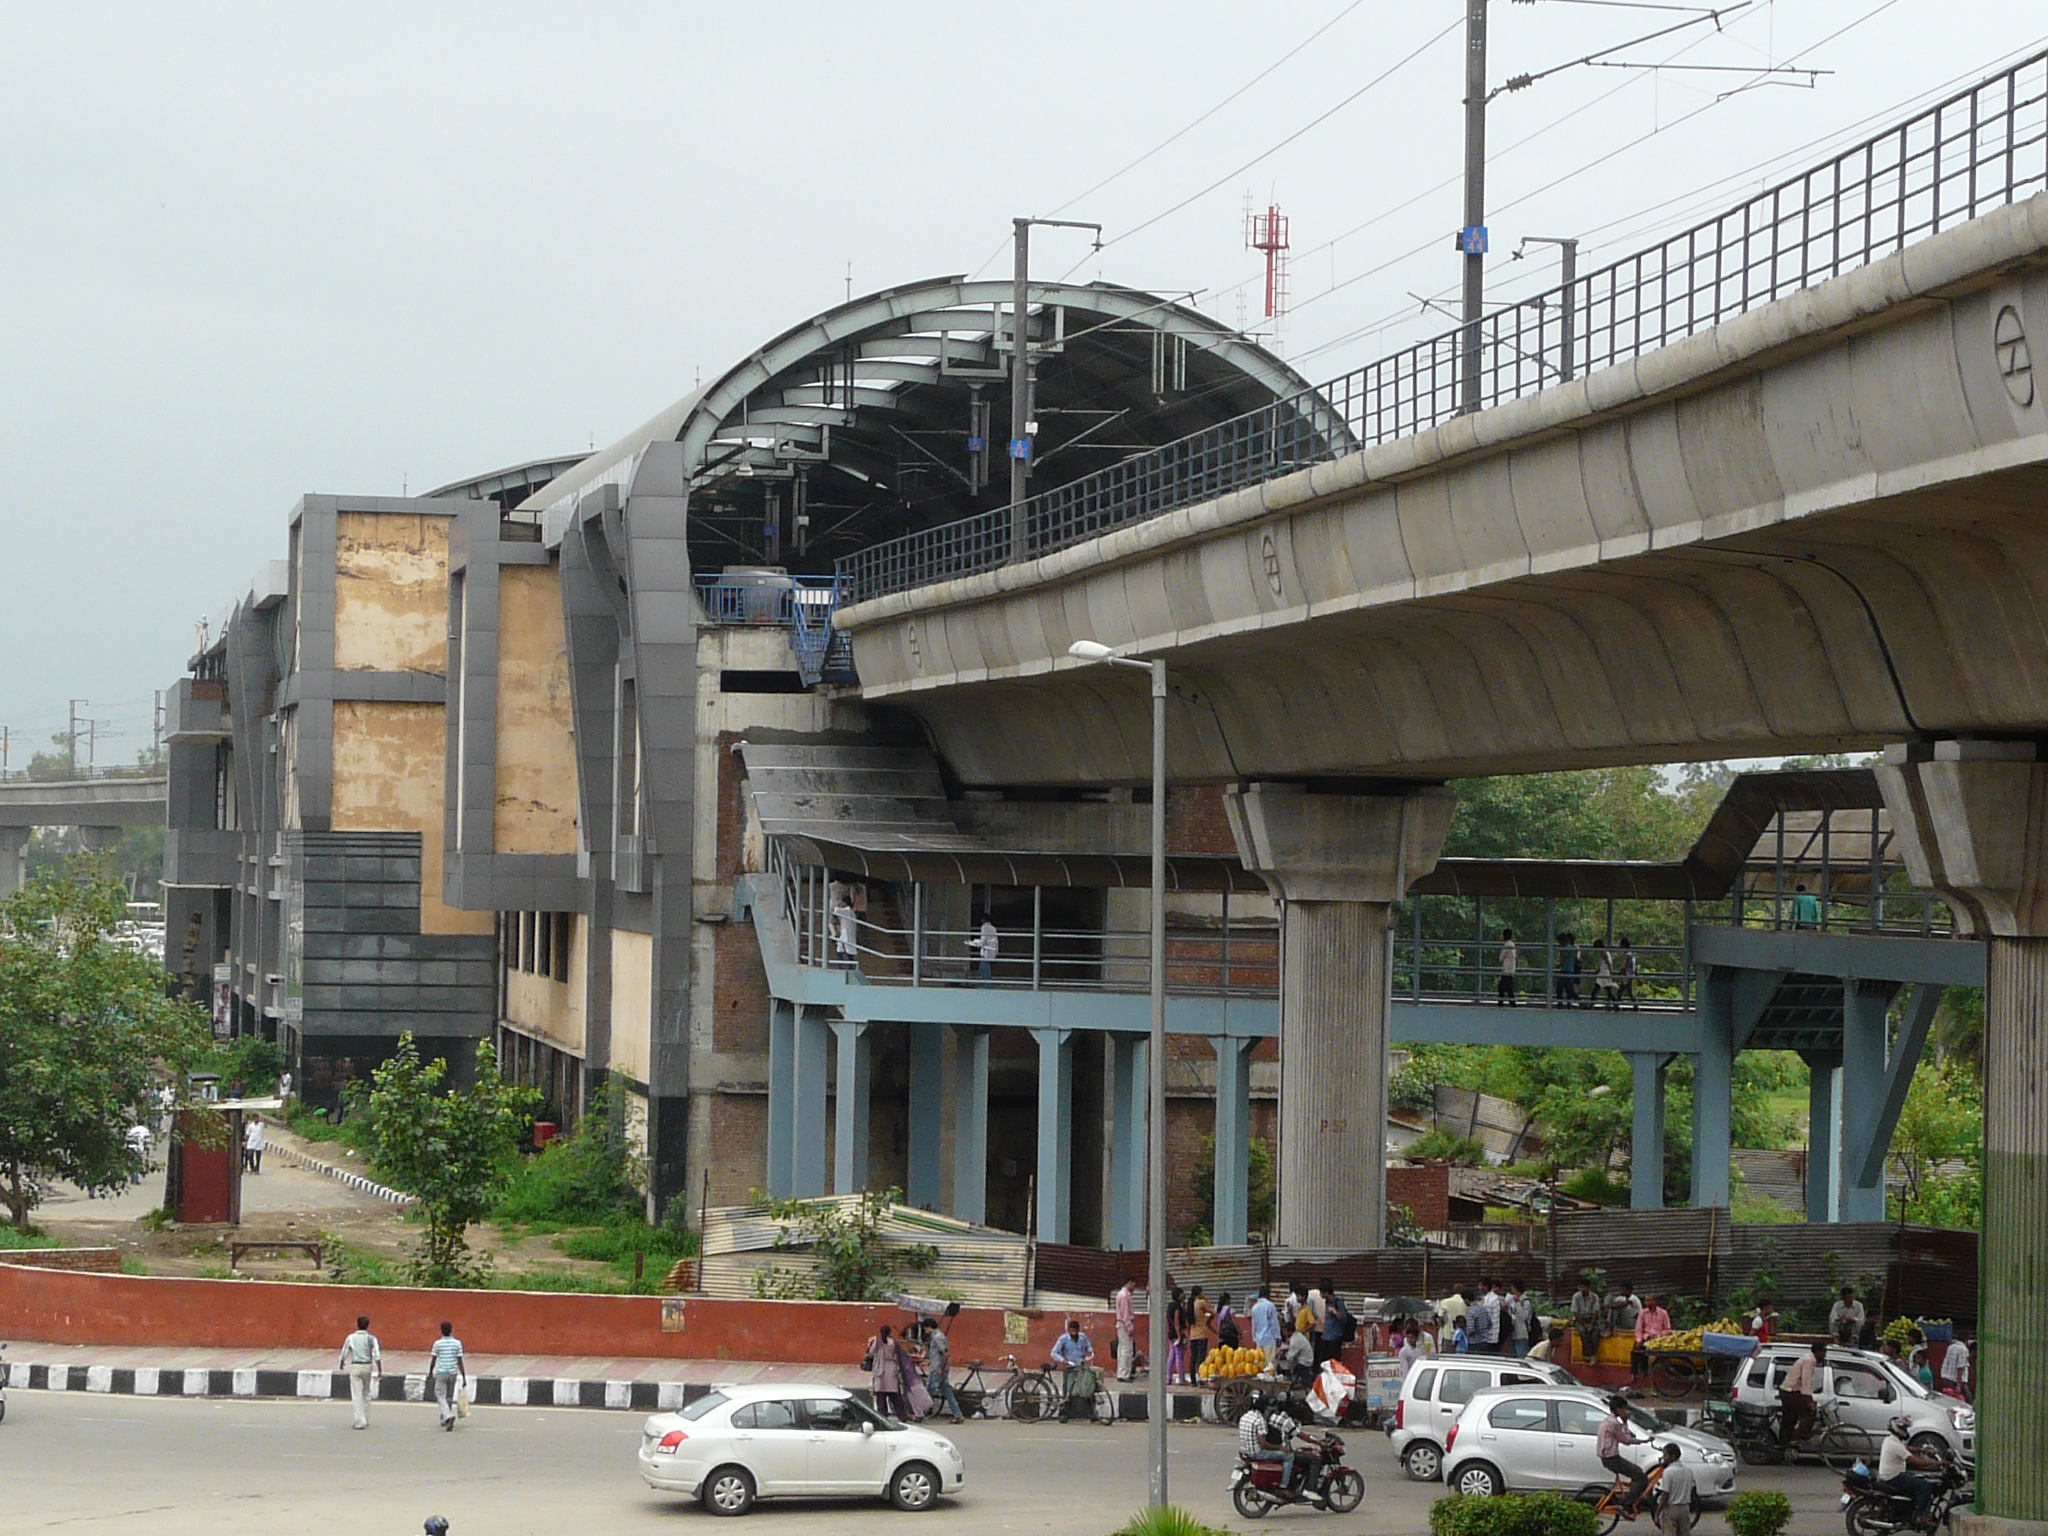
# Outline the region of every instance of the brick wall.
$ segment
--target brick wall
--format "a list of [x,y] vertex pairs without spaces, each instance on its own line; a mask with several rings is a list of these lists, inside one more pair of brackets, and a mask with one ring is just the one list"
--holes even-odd
[[121,1250],[111,1247],[57,1248],[7,1251],[1,1263],[35,1268],[118,1274],[121,1268]]
[[1190,785],[1169,788],[1167,811],[1167,845],[1170,853],[1235,857],[1237,850],[1224,808],[1222,785]]
[[1449,1202],[1449,1169],[1444,1166],[1422,1166],[1410,1167],[1390,1166],[1387,1170],[1387,1199],[1390,1205],[1405,1205],[1412,1211],[1421,1227],[1430,1230],[1440,1230],[1450,1225]]
[[713,997],[713,1049],[719,1052],[765,1052],[768,1048],[768,1018],[770,996],[758,939],[750,924],[726,923],[716,928],[714,936]]
[[[709,1143],[706,1167],[709,1172],[709,1203],[714,1206],[745,1205],[754,1190],[766,1188],[767,1095],[726,1093],[713,1095],[709,1105]],[[701,1197],[701,1186],[690,1195]]]

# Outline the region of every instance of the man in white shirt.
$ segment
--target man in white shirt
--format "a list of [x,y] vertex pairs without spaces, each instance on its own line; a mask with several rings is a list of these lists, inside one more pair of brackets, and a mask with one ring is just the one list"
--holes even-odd
[[1844,1284],[1840,1291],[1840,1297],[1830,1309],[1828,1327],[1831,1338],[1837,1343],[1853,1347],[1859,1342],[1866,1315],[1864,1305],[1857,1299],[1853,1287]]
[[440,1324],[441,1336],[432,1343],[429,1353],[434,1395],[442,1430],[452,1432],[458,1413],[458,1394],[466,1382],[466,1357],[461,1342],[452,1335],[452,1323],[445,1321]]
[[368,1316],[358,1316],[356,1331],[344,1339],[338,1367],[349,1375],[354,1429],[360,1430],[368,1428],[368,1405],[381,1383],[381,1345],[369,1328]]
[[243,1148],[245,1169],[251,1173],[260,1174],[262,1156],[267,1144],[267,1133],[265,1123],[260,1115],[250,1114],[245,1127]]
[[1966,1401],[1970,1400],[1971,1355],[1968,1345],[1959,1337],[1950,1342],[1944,1353],[1940,1370],[1942,1389]]
[[973,944],[979,956],[979,977],[985,983],[993,980],[993,964],[1000,952],[1000,936],[991,916],[985,916]]
[[1915,1524],[1924,1524],[1936,1487],[1934,1483],[1915,1474],[1922,1470],[1938,1470],[1941,1464],[1938,1460],[1915,1453],[1909,1443],[1913,1427],[1912,1419],[1900,1414],[1889,1421],[1888,1433],[1880,1447],[1876,1479],[1877,1485],[1886,1491],[1913,1499]]
[[1693,1471],[1682,1462],[1682,1448],[1676,1442],[1667,1442],[1662,1451],[1663,1469],[1657,1490],[1662,1500],[1656,1519],[1663,1536],[1691,1536],[1693,1525],[1692,1505],[1696,1487]]

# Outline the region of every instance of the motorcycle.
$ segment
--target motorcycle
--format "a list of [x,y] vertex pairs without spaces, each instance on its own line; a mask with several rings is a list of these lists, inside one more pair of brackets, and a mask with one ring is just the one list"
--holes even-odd
[[[1871,1468],[1860,1462],[1844,1475],[1840,1503],[1848,1536],[1889,1536],[1916,1531],[1911,1496],[1878,1488]],[[1954,1509],[1968,1506],[1974,1499],[1973,1477],[1967,1464],[1950,1452],[1943,1459],[1944,1465],[1935,1478],[1937,1487],[1928,1509],[1928,1525],[1923,1529],[1938,1530]]]
[[1281,1464],[1241,1454],[1229,1482],[1233,1503],[1242,1518],[1259,1519],[1280,1505],[1301,1504],[1335,1513],[1350,1513],[1362,1503],[1366,1489],[1363,1474],[1343,1463],[1344,1441],[1334,1434],[1301,1433],[1296,1449],[1294,1475],[1288,1486],[1281,1486]]

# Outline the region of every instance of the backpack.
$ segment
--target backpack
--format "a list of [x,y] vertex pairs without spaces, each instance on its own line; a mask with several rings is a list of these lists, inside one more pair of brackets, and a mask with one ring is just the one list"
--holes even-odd
[[1233,1309],[1225,1307],[1216,1319],[1216,1326],[1218,1341],[1221,1346],[1229,1348],[1240,1347],[1241,1335],[1237,1320]]
[[1339,1309],[1341,1315],[1340,1332],[1341,1344],[1348,1345],[1355,1341],[1357,1334],[1357,1320],[1340,1301],[1333,1302]]

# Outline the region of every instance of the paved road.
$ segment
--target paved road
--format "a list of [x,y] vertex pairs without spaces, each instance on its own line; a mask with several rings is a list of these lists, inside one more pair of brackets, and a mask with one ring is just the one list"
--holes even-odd
[[[272,1213],[288,1216],[344,1211],[383,1214],[393,1209],[388,1203],[362,1193],[341,1182],[266,1154],[261,1175],[245,1175],[242,1184],[244,1225],[282,1225],[263,1221]],[[136,1221],[162,1206],[166,1173],[160,1168],[146,1176],[142,1182],[108,1197],[92,1198],[71,1186],[59,1183],[36,1213],[37,1222],[80,1223],[126,1223]],[[163,1156],[161,1139],[153,1155]]]
[[[351,1432],[346,1405],[275,1402],[172,1401],[12,1392],[0,1434],[0,1483],[7,1531],[134,1532],[157,1536],[277,1536],[307,1532],[408,1536],[430,1512],[448,1516],[455,1536],[559,1536],[565,1530],[633,1534],[726,1530],[694,1507],[644,1489],[632,1465],[640,1417],[596,1411],[482,1409],[451,1436],[435,1431],[432,1406],[380,1406],[368,1433]],[[1105,1536],[1145,1499],[1144,1427],[1068,1428],[973,1422],[955,1431],[969,1467],[970,1491],[925,1524],[875,1503],[763,1505],[742,1527],[751,1533],[897,1531],[963,1533],[1050,1531]],[[1283,1510],[1255,1529],[1334,1536],[1411,1536],[1425,1530],[1427,1505],[1440,1490],[1401,1478],[1379,1438],[1361,1434],[1352,1444],[1370,1485],[1366,1505],[1348,1518]],[[1222,1487],[1232,1439],[1216,1426],[1176,1425],[1172,1442],[1175,1499],[1218,1526],[1252,1529],[1232,1514]],[[1744,1486],[1780,1486],[1795,1500],[1794,1536],[1829,1536],[1840,1530],[1832,1480],[1817,1470],[1744,1469]],[[1706,1532],[1726,1529],[1710,1515]]]

